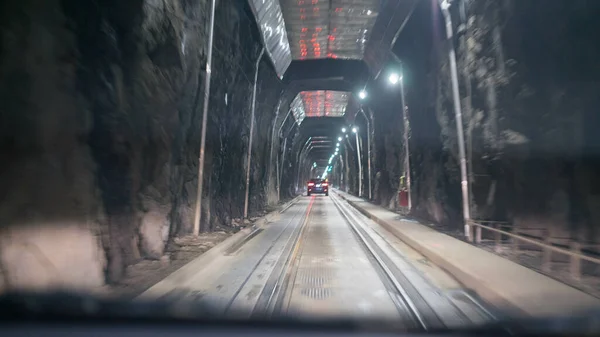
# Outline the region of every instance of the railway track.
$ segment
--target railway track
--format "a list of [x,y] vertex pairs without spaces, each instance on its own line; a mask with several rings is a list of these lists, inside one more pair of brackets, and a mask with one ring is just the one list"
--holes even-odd
[[[313,214],[315,210],[312,201],[302,220],[302,224],[293,238],[293,244],[289,245],[271,274],[253,312],[252,317],[257,318],[271,318],[295,316],[297,310],[293,310],[299,301],[295,294],[303,294],[302,298],[310,298],[304,301],[304,308],[311,310],[311,306],[328,308],[327,303],[335,296],[336,291],[332,284],[336,281],[331,279],[334,273],[326,267],[328,263],[335,265],[340,259],[328,250],[324,241],[329,240],[319,232],[320,228],[315,220],[323,215]],[[338,224],[340,232],[351,232],[350,237],[362,251],[379,279],[383,289],[372,289],[386,294],[393,304],[402,327],[413,330],[427,330],[433,326],[440,326],[441,322],[437,321],[431,324],[431,317],[425,318],[418,303],[413,301],[402,280],[397,279],[396,272],[383,254],[362,230],[358,219],[348,208],[345,204],[335,197],[330,197],[331,202],[335,206],[334,210],[343,224]],[[307,260],[316,261],[323,261],[323,263],[314,263],[307,266]],[[311,286],[297,289],[299,284]],[[348,244],[347,241],[339,244]],[[321,205],[327,207],[331,205]]]
[[230,247],[225,254],[189,279],[177,279],[174,291],[182,300],[191,299],[205,305],[218,315],[243,319],[301,318],[350,321],[370,325],[378,320],[387,328],[416,331],[435,330],[448,327],[471,326],[478,323],[493,321],[492,315],[471,294],[460,288],[440,289],[419,272],[407,256],[388,233],[384,233],[354,208],[333,193],[329,197],[317,196],[299,199],[299,204],[284,212],[280,220],[264,227],[237,245]]

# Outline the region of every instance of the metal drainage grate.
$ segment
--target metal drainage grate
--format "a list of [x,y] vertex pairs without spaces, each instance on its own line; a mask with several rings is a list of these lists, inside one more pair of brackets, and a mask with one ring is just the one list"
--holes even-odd
[[313,286],[322,286],[326,283],[326,279],[323,277],[314,276],[309,274],[304,274],[300,276],[300,283],[305,284]]
[[310,298],[320,300],[325,299],[331,296],[332,294],[331,289],[327,288],[305,288],[301,290],[301,294]]

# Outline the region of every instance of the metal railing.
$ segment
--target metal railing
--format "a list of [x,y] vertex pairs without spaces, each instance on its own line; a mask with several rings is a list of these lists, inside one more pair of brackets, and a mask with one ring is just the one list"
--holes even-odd
[[[469,223],[475,232],[474,239],[476,244],[482,244],[485,240],[489,243],[493,243],[494,250],[497,254],[508,243],[511,247],[511,251],[518,255],[522,252],[521,247],[522,244],[528,244],[539,248],[542,256],[540,269],[546,273],[552,272],[553,254],[560,254],[568,257],[569,271],[570,276],[573,280],[580,281],[582,274],[582,261],[586,261],[592,263],[600,265],[600,258],[583,253],[582,249],[600,248],[600,244],[596,243],[587,243],[569,238],[551,237],[548,228],[516,228],[512,225],[506,222],[470,220]],[[492,234],[492,239],[486,240],[482,239],[484,229]],[[527,231],[535,231],[539,232],[539,236],[525,233]],[[505,230],[511,228],[513,232]],[[557,241],[563,241],[559,244]]]

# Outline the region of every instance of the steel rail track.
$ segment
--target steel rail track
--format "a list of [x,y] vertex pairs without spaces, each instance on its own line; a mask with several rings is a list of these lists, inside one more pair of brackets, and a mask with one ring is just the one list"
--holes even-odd
[[408,293],[400,282],[396,278],[388,265],[369,241],[357,226],[356,222],[360,221],[352,214],[346,208],[335,196],[332,200],[338,210],[355,235],[357,239],[363,248],[372,259],[373,265],[378,272],[384,283],[390,292],[397,295],[397,298],[393,298],[394,303],[401,314],[408,312],[417,328],[428,330],[429,326],[420,311],[412,300]]

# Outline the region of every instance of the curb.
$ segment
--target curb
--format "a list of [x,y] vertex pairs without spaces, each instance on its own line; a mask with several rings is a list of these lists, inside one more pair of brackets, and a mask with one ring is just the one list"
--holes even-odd
[[303,195],[298,195],[290,201],[282,206],[282,207],[279,211],[280,214],[284,212],[292,206],[297,202],[298,202]]
[[208,266],[216,258],[227,253],[227,251],[236,246],[245,240],[252,237],[265,225],[269,223],[269,218],[275,215],[282,213],[288,209],[300,199],[301,195],[283,205],[280,210],[276,210],[265,215],[256,221],[254,225],[247,227],[232,235],[223,241],[211,248],[161,280],[135,297],[135,299],[156,298],[165,295],[178,285],[191,277],[191,275],[195,274],[200,270]]
[[460,283],[477,294],[481,298],[494,307],[494,312],[503,312],[515,317],[531,316],[530,314],[519,307],[518,304],[512,302],[506,298],[497,290],[487,286],[484,281],[464,271],[454,263],[447,259],[443,256],[432,251],[403,233],[398,228],[368,212],[354,201],[349,200],[344,196],[336,192],[335,194],[347,202],[361,213],[390,232],[409,246],[424,256],[453,277]]
[[218,256],[223,254],[229,249],[245,239],[248,236],[258,229],[253,226],[241,230],[203,253],[160,281],[137,296],[136,299],[155,298],[163,296],[175,288],[179,283],[189,279],[194,274],[208,265]]

